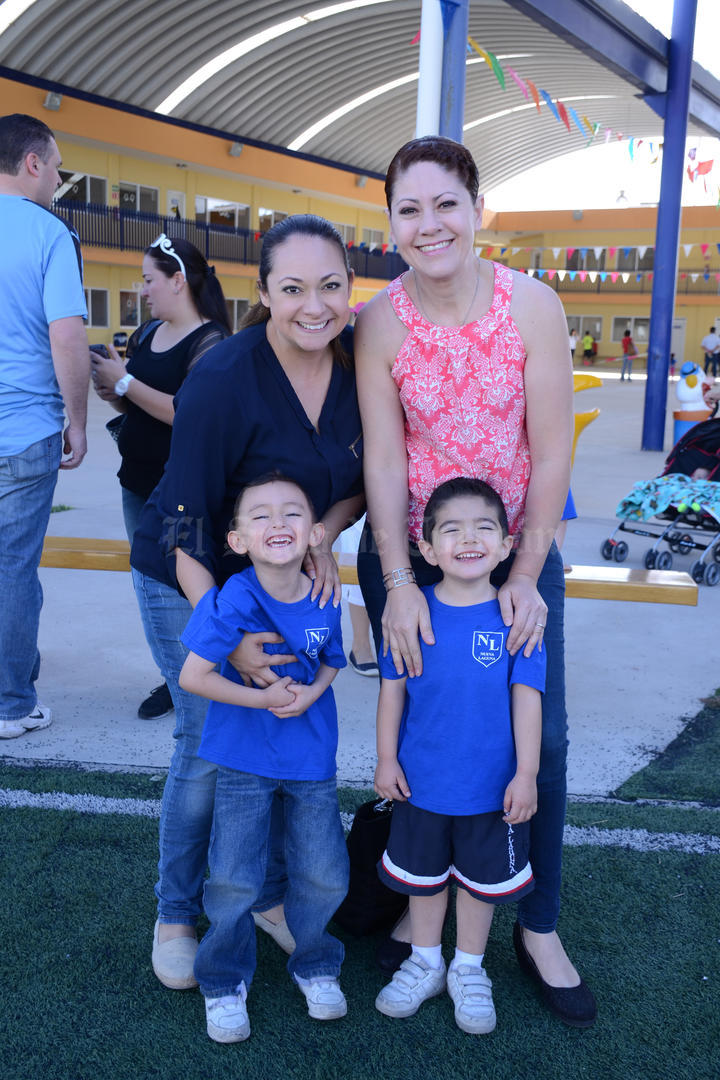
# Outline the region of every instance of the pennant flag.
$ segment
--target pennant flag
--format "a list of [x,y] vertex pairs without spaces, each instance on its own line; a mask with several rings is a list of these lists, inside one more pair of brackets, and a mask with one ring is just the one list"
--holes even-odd
[[653,277],[654,276],[652,271],[647,274],[648,281],[652,281]]
[[715,160],[709,160],[698,163],[696,170],[696,175],[707,175],[712,169]]
[[623,249],[623,253],[626,258],[630,256],[629,255],[632,249],[631,247],[624,247]]
[[694,283],[696,282],[699,276],[700,275],[696,272],[690,274],[691,281]]
[[703,256],[706,256],[709,248],[709,244],[707,243],[703,243],[700,245]]
[[381,251],[383,255],[385,255],[387,251],[388,247],[388,243],[383,243],[381,246]]
[[624,285],[625,283],[626,285],[629,280],[629,273],[625,272],[624,271],[621,275]]
[[568,112],[584,138],[586,138],[587,134],[585,130],[575,109],[568,106]]
[[687,156],[690,160],[694,161],[697,153],[697,148],[695,147],[693,148],[692,148],[688,151]]
[[587,272],[584,270],[582,270],[578,272],[578,276],[579,276],[581,282],[585,282],[587,276]]
[[512,247],[511,250],[511,255],[513,255],[517,254],[520,249],[517,247]]
[[608,275],[606,271],[601,271],[599,274],[601,282],[604,283],[606,280]]
[[354,240],[353,242],[352,240],[348,242],[346,246],[348,249],[348,250],[352,248],[354,245]]
[[605,143],[607,144],[611,138],[612,132],[610,128],[606,128],[605,135]]
[[617,134],[616,132],[616,138],[618,141],[622,141],[624,137],[623,133],[618,132]]
[[720,244],[719,242],[716,246],[718,250],[719,254],[720,252]]
[[598,271],[589,271],[588,274],[589,280],[590,278],[591,283],[595,283],[598,275]]
[[567,273],[567,269],[559,269],[557,272],[557,276],[560,282],[564,282]]
[[710,273],[706,271],[703,276],[705,281],[708,281],[710,276],[709,274]]
[[419,29],[415,36],[412,40],[410,44],[414,45],[420,42],[421,32]]
[[577,271],[573,270],[572,270],[568,272],[570,279],[573,283],[577,274]]
[[540,102],[537,89],[534,84],[531,80],[527,79],[526,82],[529,88],[531,93],[538,112],[540,112]]
[[587,255],[588,249],[587,247],[580,247],[579,250],[580,254],[583,259],[585,259]]
[[260,240],[261,234],[259,231],[254,233],[254,239],[256,242]]
[[637,282],[641,281],[642,277],[642,275],[641,273],[637,273],[636,276],[636,280]]
[[694,183],[695,177],[695,175],[690,165],[688,165],[687,168],[687,174],[691,182]]
[[533,277],[535,273],[535,272],[534,268],[530,267],[531,268],[528,268],[526,272],[528,276]]
[[487,246],[485,250],[485,256],[490,257],[494,251],[494,246]]
[[605,249],[601,246],[593,247],[593,251],[597,261],[599,261],[602,254]]
[[615,271],[610,273],[610,275],[611,283],[615,284],[619,275],[617,271]]
[[715,272],[715,279],[716,281],[720,281],[720,272]]
[[[587,134],[593,134],[594,132],[594,125],[590,121],[587,116],[583,115],[582,119],[587,128]],[[584,131],[583,134],[586,134]]]
[[569,133],[570,131],[570,121],[567,110],[562,102],[558,98],[556,101],[556,105],[562,121],[565,125]]
[[610,257],[614,257],[616,253],[617,249],[616,247],[610,247],[608,250]]
[[505,89],[505,82],[503,70],[496,56],[483,49],[479,45],[473,38],[469,36],[467,41],[471,46],[485,62],[488,67],[495,75],[503,90]]
[[630,138],[628,147],[630,159],[634,161],[634,150],[635,138]]
[[[682,244],[685,256],[689,257],[694,245],[692,244]],[[720,245],[718,245],[719,251],[720,249]]]
[[551,249],[554,258],[557,259],[562,249],[558,247]]
[[680,274],[680,278],[684,280],[685,279],[687,278],[687,273],[684,272]]
[[648,249],[647,246],[638,246],[637,251],[640,259],[644,258],[645,255]]
[[547,271],[546,270],[542,268],[538,268],[536,272],[539,279],[543,279],[542,278]]
[[501,256],[505,254],[505,253],[508,249],[505,247],[501,247],[500,250],[500,254]]
[[529,93],[527,85],[513,69],[509,65],[506,69],[508,73],[518,86],[523,94],[526,100],[529,100]]
[[560,115],[551,97],[547,91],[540,89],[540,94],[558,122],[561,122]]
[[573,247],[569,247],[566,249],[567,253],[567,258],[570,259],[574,253],[576,249]]
[[551,281],[553,280],[557,273],[555,269],[549,269],[548,272],[548,280]]

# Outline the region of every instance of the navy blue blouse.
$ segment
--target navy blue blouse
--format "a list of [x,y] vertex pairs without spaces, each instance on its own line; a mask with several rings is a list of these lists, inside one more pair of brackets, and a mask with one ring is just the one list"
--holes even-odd
[[[191,371],[176,396],[170,455],[162,478],[145,505],[133,543],[130,561],[135,568],[153,578],[177,588],[173,551],[177,546],[204,565],[219,585],[249,564],[246,558],[235,555],[225,544],[237,495],[248,482],[276,470],[298,481],[307,492],[320,519],[332,505],[362,492],[362,439],[354,370],[335,363],[316,431],[267,340],[264,323],[244,330],[211,349]],[[349,328],[343,332],[343,346],[351,353],[352,340]]]

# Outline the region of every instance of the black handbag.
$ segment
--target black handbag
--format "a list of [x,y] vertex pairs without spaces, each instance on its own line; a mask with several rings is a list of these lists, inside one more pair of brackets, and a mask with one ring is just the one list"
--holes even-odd
[[334,916],[335,921],[347,932],[359,937],[393,926],[407,906],[407,897],[388,888],[378,877],[377,865],[386,847],[389,836],[393,804],[391,800],[374,799],[361,805],[356,812],[347,840],[350,869],[348,894]]

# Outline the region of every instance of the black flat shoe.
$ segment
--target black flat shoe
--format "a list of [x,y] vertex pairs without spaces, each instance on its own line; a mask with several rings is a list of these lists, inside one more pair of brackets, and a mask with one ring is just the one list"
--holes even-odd
[[594,1024],[597,1013],[597,1005],[593,994],[582,978],[578,986],[567,988],[550,986],[542,977],[534,961],[526,949],[520,924],[516,922],[513,928],[513,942],[518,962],[522,970],[539,984],[543,1000],[549,1009],[564,1022],[573,1027],[588,1028]]
[[409,958],[412,952],[411,943],[397,940],[391,936],[394,931],[407,914],[409,908],[405,907],[400,916],[396,921],[389,933],[376,948],[376,961],[380,969],[387,975],[393,975],[405,960]]

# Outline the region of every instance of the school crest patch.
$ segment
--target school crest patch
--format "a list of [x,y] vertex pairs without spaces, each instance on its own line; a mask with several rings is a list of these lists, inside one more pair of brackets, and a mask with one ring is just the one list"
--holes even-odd
[[329,628],[324,627],[322,628],[311,628],[306,629],[306,654],[312,658],[316,658],[319,652],[329,637]]
[[492,632],[474,631],[473,636],[473,644],[472,653],[475,660],[487,668],[499,660],[503,654],[504,634],[500,632]]

